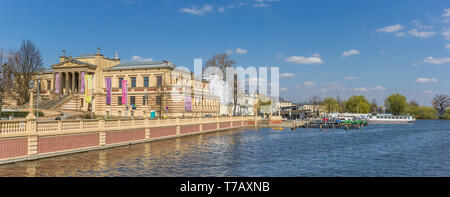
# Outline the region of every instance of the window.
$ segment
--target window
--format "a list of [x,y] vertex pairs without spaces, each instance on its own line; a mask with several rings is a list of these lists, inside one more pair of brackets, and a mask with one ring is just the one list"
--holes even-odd
[[119,78],[119,88],[122,88],[122,84],[123,78]]
[[118,105],[122,105],[122,97],[120,96],[118,96]]
[[131,77],[131,87],[136,87],[136,77]]
[[141,97],[143,98],[143,105],[146,105],[146,101],[147,103],[146,98],[145,96]]
[[157,80],[157,87],[161,87],[162,85],[162,76],[156,76]]
[[47,90],[51,90],[51,80],[47,80]]
[[130,103],[131,105],[135,105],[135,96],[130,96]]
[[144,77],[144,87],[149,87],[149,77]]
[[160,96],[156,96],[156,105],[161,105],[161,97]]

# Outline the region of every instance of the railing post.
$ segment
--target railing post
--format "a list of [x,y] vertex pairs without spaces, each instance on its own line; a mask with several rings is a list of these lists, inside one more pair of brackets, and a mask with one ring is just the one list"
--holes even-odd
[[84,127],[84,121],[82,120],[80,120],[80,129],[81,131]]
[[100,146],[105,146],[106,144],[106,132],[104,128],[105,128],[105,121],[106,120],[102,119],[100,120],[99,120],[98,124],[99,132],[100,142]]
[[38,151],[38,139],[37,124],[36,120],[32,120],[28,119],[26,123],[26,130],[28,134],[28,156],[33,156],[37,155]]
[[147,117],[146,116],[144,120],[145,132],[145,139],[149,139],[150,137],[150,131],[149,118]]
[[62,131],[62,121],[60,120],[58,120],[58,133],[61,133]]

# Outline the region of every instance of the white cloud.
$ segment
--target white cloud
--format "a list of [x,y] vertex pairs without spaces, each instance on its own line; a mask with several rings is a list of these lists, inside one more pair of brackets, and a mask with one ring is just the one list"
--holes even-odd
[[304,84],[304,86],[314,86],[317,84],[315,82],[311,81],[305,81]]
[[399,24],[394,24],[396,25],[387,26],[376,30],[379,32],[387,32],[385,33],[395,32],[400,30],[404,28],[403,26]]
[[435,78],[418,78],[416,81],[416,82],[421,83],[433,83],[437,82],[437,79]]
[[296,56],[292,56],[285,59],[285,61],[289,63],[300,64],[321,64],[325,62],[319,57],[310,57]]
[[387,89],[382,86],[376,86],[369,89],[372,90],[376,90],[374,91],[379,90],[385,90]]
[[350,76],[348,77],[344,77],[344,80],[356,80],[360,79],[360,77],[354,76]]
[[352,55],[356,55],[360,54],[360,52],[354,49],[351,50],[347,51],[345,51],[343,52],[342,57],[344,57],[344,58]]
[[316,53],[315,53],[310,56],[314,57],[321,57],[320,54]]
[[405,33],[403,32],[399,32],[395,34],[395,37],[404,37],[405,35]]
[[279,90],[284,92],[287,91],[287,88],[283,87],[282,86]]
[[143,62],[153,62],[153,58],[144,58],[137,56],[132,56],[132,61]]
[[293,73],[283,73],[279,74],[279,77],[293,77],[296,75]]
[[424,63],[437,64],[450,63],[450,58],[434,58],[430,56],[431,57],[428,57],[424,59]]
[[432,92],[431,90],[424,90],[424,93],[429,94],[433,93]]
[[236,48],[236,53],[239,54],[246,54],[248,50],[239,48],[237,50]]
[[202,15],[206,13],[212,12],[213,10],[213,6],[208,5],[204,5],[203,7],[192,6],[192,8],[184,8],[180,9],[180,12],[183,13],[187,13],[195,15]]
[[445,47],[446,49],[450,49],[450,43],[448,44],[446,44]]
[[444,14],[442,14],[442,17],[450,17],[450,8],[446,8],[448,9],[444,9]]
[[416,29],[411,29],[413,30],[408,31],[408,33],[414,36],[422,38],[428,38],[433,36],[437,33],[435,32],[420,32]]
[[225,7],[220,7],[216,10],[218,10],[218,12],[223,13],[225,12]]
[[233,54],[233,50],[232,49],[228,49],[227,51],[226,49],[226,54],[231,55]]
[[367,92],[368,91],[366,87],[361,87],[359,88],[355,88],[352,90],[359,92]]
[[442,35],[446,40],[450,40],[450,27],[446,27],[442,33]]

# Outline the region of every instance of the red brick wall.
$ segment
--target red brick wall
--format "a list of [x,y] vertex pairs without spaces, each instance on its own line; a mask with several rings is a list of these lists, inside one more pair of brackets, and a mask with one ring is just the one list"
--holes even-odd
[[220,128],[227,128],[231,127],[231,122],[228,122],[224,123],[220,123]]
[[213,130],[217,129],[217,124],[215,123],[211,123],[213,124],[204,124],[203,127],[203,131]]
[[22,156],[26,156],[28,153],[28,138],[19,138],[17,139],[8,139],[0,140],[0,159],[12,158]]
[[145,129],[136,129],[136,130],[116,131],[106,132],[106,144],[111,144],[125,142],[132,141],[141,140],[145,139]]
[[91,134],[69,135],[63,136],[41,137],[38,138],[38,154],[67,150],[80,148],[98,146],[99,144],[99,133],[93,133]]
[[167,136],[176,135],[177,126],[171,126],[171,127],[167,127],[153,128],[150,129],[150,138],[155,138]]
[[270,120],[269,123],[269,125],[276,124],[282,124],[282,120]]
[[196,132],[200,131],[200,125],[190,125],[186,126],[180,126],[180,133],[183,134],[189,133]]
[[246,121],[245,120],[244,125],[255,125],[255,121]]
[[242,126],[242,122],[240,121],[236,121],[238,122],[234,122],[232,123],[233,127],[240,126]]

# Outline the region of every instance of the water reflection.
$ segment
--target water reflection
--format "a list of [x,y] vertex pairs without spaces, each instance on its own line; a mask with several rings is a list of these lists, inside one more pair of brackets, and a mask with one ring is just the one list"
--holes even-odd
[[287,130],[279,131],[266,128],[245,130],[233,130],[209,133],[128,146],[113,148],[42,159],[34,161],[14,163],[0,166],[0,176],[16,176],[23,177],[46,176],[154,176],[158,177],[167,176],[282,176],[437,176],[450,176],[450,122],[419,121],[413,126],[404,125],[382,126],[371,125],[360,131],[354,130],[347,132],[343,130],[333,130],[321,131],[317,129],[301,129],[294,131]]

